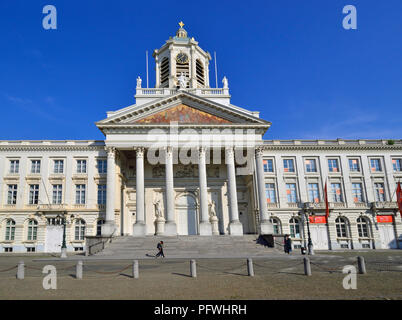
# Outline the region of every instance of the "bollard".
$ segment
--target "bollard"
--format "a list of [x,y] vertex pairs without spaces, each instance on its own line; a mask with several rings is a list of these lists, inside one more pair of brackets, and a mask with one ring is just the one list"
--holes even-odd
[[252,259],[250,258],[247,259],[247,264],[248,276],[254,277],[252,276],[254,276],[253,263]]
[[133,263],[132,271],[133,273],[133,278],[138,279],[139,277],[139,269],[138,260],[134,260]]
[[195,278],[197,277],[196,270],[196,260],[192,259],[190,262],[190,271],[191,277]]
[[24,261],[20,261],[18,264],[17,271],[17,279],[22,280],[24,279],[25,267]]
[[311,270],[310,259],[308,258],[304,258],[304,267],[305,275],[310,276],[312,275]]
[[359,274],[366,274],[366,269],[364,257],[360,256],[357,257],[358,262],[358,266]]
[[78,261],[76,267],[76,279],[82,279],[83,273],[83,263],[82,261]]

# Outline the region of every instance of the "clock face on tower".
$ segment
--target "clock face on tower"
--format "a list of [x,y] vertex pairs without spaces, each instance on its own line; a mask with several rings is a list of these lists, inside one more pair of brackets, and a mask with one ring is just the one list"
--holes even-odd
[[179,63],[184,64],[188,62],[188,56],[184,53],[180,52],[182,53],[179,53],[176,57],[176,61]]

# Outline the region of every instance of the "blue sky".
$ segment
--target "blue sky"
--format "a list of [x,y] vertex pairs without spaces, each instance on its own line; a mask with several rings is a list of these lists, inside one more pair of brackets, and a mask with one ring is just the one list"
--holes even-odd
[[[402,0],[373,1],[323,0],[205,1],[103,1],[51,0],[47,1],[1,0],[0,5],[0,103],[1,113],[0,140],[77,139],[104,139],[103,135],[93,123],[106,117],[106,111],[119,109],[134,103],[136,78],[139,74],[145,81],[145,50],[150,52],[150,87],[155,86],[152,51],[162,46],[167,39],[175,34],[179,21],[183,20],[190,37],[194,37],[204,50],[217,53],[219,87],[224,75],[228,78],[233,104],[252,110],[259,110],[261,117],[272,122],[272,126],[265,135],[266,139],[402,138]],[[42,26],[42,8],[49,3],[57,7],[58,18],[57,30],[44,30]],[[342,26],[343,14],[342,9],[347,3],[357,7],[357,30],[345,30]],[[211,83],[215,84],[213,60],[210,65]]]

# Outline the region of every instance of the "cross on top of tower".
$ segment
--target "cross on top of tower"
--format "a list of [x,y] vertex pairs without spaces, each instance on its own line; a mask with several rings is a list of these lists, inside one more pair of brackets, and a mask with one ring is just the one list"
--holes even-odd
[[179,25],[182,29],[185,24],[181,21],[180,20]]

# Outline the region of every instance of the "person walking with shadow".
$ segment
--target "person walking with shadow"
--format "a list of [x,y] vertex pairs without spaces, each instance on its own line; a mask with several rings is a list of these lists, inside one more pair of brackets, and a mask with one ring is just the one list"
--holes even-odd
[[156,259],[158,257],[161,256],[164,258],[165,256],[163,250],[163,241],[160,241],[157,246],[158,252],[155,256]]
[[285,253],[290,254],[290,253],[292,250],[291,240],[289,236],[290,235],[285,235],[284,245],[284,249]]

